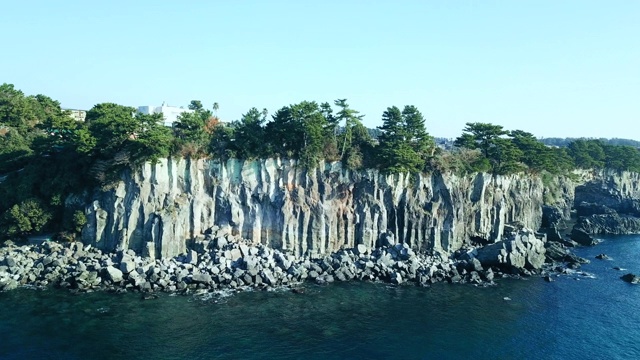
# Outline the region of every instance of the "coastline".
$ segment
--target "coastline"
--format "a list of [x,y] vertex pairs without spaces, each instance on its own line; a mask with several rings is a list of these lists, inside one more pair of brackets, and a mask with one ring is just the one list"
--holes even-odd
[[372,249],[359,245],[354,248],[342,249],[327,256],[318,258],[300,257],[235,237],[221,228],[217,234],[211,234],[208,241],[196,243],[187,253],[171,258],[153,259],[136,255],[132,250],[104,253],[98,249],[78,242],[62,244],[50,240],[38,245],[10,245],[0,248],[0,289],[7,291],[22,286],[34,286],[38,288],[53,286],[76,292],[111,291],[116,292],[129,291],[147,294],[162,292],[188,294],[194,292],[239,291],[248,287],[260,290],[288,287],[295,292],[304,292],[304,283],[329,284],[334,282],[355,281],[383,282],[397,285],[412,284],[418,286],[427,286],[440,282],[471,284],[478,286],[495,285],[494,279],[513,277],[544,276],[549,282],[551,274],[564,272],[568,268],[578,268],[582,258],[570,256],[555,244],[547,241],[546,237],[526,229],[515,232],[508,239],[481,247],[459,250],[449,256],[435,252],[418,254],[405,243],[396,243],[392,234],[382,234],[380,246]]

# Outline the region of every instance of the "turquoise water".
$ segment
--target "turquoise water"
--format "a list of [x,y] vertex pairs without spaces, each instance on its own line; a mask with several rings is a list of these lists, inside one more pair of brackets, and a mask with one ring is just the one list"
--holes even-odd
[[[0,294],[0,359],[275,359],[339,359],[343,358],[430,359],[581,359],[589,358],[640,359],[640,285],[629,285],[618,279],[624,272],[613,270],[614,265],[640,274],[640,236],[607,238],[597,247],[579,249],[577,253],[593,261],[581,269],[593,274],[595,278],[579,275],[558,277],[556,282],[548,283],[539,278],[524,280],[500,280],[498,286],[484,288],[467,285],[440,284],[429,288],[362,283],[335,284],[328,286],[307,285],[305,294],[286,292],[251,292],[207,299],[162,294],[157,300],[141,300],[140,295],[95,293],[76,295],[60,290],[41,291],[24,289]],[[593,259],[597,253],[605,253],[612,257],[612,262]]]

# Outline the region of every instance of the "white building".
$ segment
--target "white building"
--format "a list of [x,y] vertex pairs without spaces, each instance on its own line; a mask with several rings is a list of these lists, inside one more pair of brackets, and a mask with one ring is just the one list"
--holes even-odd
[[153,106],[139,106],[137,111],[143,114],[154,114],[159,113],[163,114],[163,122],[165,126],[172,127],[174,122],[177,121],[177,117],[182,113],[186,112],[191,113],[195,111],[187,109],[180,107],[167,106],[165,102],[160,106],[155,107]]

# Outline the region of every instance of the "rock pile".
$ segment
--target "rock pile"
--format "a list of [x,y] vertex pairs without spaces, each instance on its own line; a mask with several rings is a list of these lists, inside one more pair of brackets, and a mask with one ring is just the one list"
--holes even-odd
[[[111,290],[117,291],[130,290],[145,292],[186,292],[197,289],[218,290],[249,287],[262,289],[272,287],[293,286],[307,280],[320,284],[352,280],[389,282],[394,284],[413,283],[424,286],[439,282],[483,284],[493,282],[494,277],[520,273],[512,270],[522,267],[525,275],[536,271],[541,265],[537,256],[541,253],[544,262],[544,247],[538,238],[521,236],[513,240],[490,245],[487,250],[471,250],[462,258],[448,258],[437,253],[417,254],[406,244],[396,244],[391,234],[384,234],[384,245],[372,250],[361,244],[349,249],[342,249],[330,255],[319,258],[299,257],[261,245],[252,244],[222,230],[196,242],[186,254],[167,259],[155,259],[138,256],[132,250],[106,253],[90,246],[84,246],[80,243],[61,244],[47,241],[41,245],[9,246],[0,249],[0,290],[10,290],[23,285],[42,287],[53,285],[78,291]],[[505,262],[490,260],[488,254],[498,249]],[[507,265],[510,270],[503,273]]]

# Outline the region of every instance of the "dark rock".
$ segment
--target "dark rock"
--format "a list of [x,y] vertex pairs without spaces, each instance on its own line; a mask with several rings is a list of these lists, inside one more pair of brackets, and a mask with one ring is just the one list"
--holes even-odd
[[393,272],[391,275],[391,281],[392,283],[397,285],[402,284],[404,280],[403,281],[402,275],[398,272]]
[[379,240],[379,245],[382,246],[390,247],[395,245],[396,243],[395,237],[394,234],[389,231],[386,232],[381,234]]
[[580,243],[577,239],[574,239],[573,234],[576,229],[588,234],[640,234],[640,218],[629,215],[607,214],[598,214],[600,215],[595,215],[580,217],[576,223],[572,232],[572,238]]
[[577,242],[578,244],[586,246],[591,246],[597,244],[597,241],[592,238],[587,232],[576,227],[574,227],[571,233],[571,239]]
[[478,249],[476,258],[481,262],[482,266],[494,266],[498,267],[524,269],[522,268],[537,269],[541,268],[545,261],[545,250],[543,241],[533,236],[533,232],[521,232],[513,238],[497,242]]
[[477,258],[473,258],[470,262],[471,268],[470,270],[479,272],[483,271],[483,268],[481,263]]
[[611,260],[611,258],[605,254],[601,253],[603,254],[599,254],[595,256],[596,259],[605,260]]
[[587,216],[605,214],[616,214],[617,212],[613,209],[605,205],[585,202],[584,201],[576,206],[577,216]]
[[544,275],[544,280],[547,282],[551,282],[556,281],[548,275],[546,275],[545,277]]
[[194,250],[189,250],[186,257],[185,262],[194,265],[196,265],[198,261],[198,255],[196,251]]
[[631,273],[629,273],[619,277],[624,281],[632,284],[636,284],[640,283],[640,277],[637,276]]
[[561,229],[566,227],[565,222],[565,215],[563,211],[559,207],[555,206],[548,206],[546,205],[542,207],[542,218],[541,227],[557,229]]

